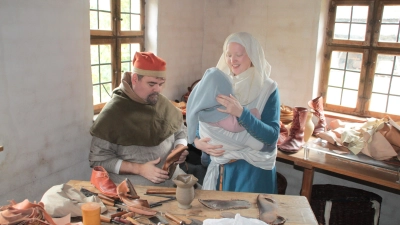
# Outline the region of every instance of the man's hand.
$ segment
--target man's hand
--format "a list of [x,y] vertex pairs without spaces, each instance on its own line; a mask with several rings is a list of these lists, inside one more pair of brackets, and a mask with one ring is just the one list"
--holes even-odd
[[[184,150],[181,154],[178,161],[175,162],[176,164],[180,164],[186,161],[186,158],[189,153],[187,150]],[[172,152],[175,151],[178,146],[179,146],[181,145],[177,145],[175,149],[172,150]]]
[[151,161],[148,162],[143,164],[139,164],[139,172],[138,174],[144,177],[152,182],[157,184],[160,183],[164,182],[169,178],[168,173],[168,172],[161,169],[155,166],[160,162],[161,159],[159,157],[158,159]]
[[214,145],[207,143],[212,139],[208,137],[200,139],[196,138],[194,142],[196,148],[212,156],[217,156],[215,157],[221,156],[224,154],[225,150],[222,150],[223,145]]

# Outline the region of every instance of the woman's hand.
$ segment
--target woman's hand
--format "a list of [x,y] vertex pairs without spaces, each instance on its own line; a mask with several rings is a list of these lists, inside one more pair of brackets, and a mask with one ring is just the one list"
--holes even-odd
[[223,145],[214,145],[207,143],[212,139],[208,137],[206,138],[198,139],[197,137],[194,141],[196,148],[212,156],[217,156],[215,157],[221,156],[224,154],[225,150],[222,150]]
[[217,108],[218,111],[230,114],[236,117],[240,117],[243,111],[243,108],[237,99],[231,95],[228,96],[224,95],[219,95],[216,97],[216,101],[225,107],[227,109],[223,109]]

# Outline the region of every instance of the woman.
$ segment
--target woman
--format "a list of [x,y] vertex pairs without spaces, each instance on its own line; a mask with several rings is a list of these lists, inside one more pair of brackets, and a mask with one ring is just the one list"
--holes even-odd
[[[276,144],[278,139],[280,128],[279,122],[280,114],[280,107],[279,94],[276,82],[269,78],[271,69],[265,58],[263,50],[257,40],[247,32],[240,32],[229,35],[225,42],[222,55],[216,67],[227,75],[232,84],[234,95],[218,95],[216,101],[224,107],[218,109],[218,111],[229,114],[237,118],[239,124],[245,127],[245,132],[233,133],[200,121],[198,137],[192,138],[188,137],[190,144],[193,140],[196,147],[211,156],[211,161],[204,179],[203,189],[244,192],[269,193],[277,193],[276,176],[276,170],[275,166],[277,150]],[[244,145],[239,141],[250,135],[258,142],[262,143],[260,148],[254,149]],[[256,107],[261,114],[261,119],[257,119],[249,110]]]

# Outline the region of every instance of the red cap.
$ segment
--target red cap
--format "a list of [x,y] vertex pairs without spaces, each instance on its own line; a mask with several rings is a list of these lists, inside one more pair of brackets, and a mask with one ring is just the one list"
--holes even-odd
[[133,65],[133,72],[138,74],[140,75],[156,77],[161,77],[165,78],[166,76],[166,63],[164,60],[150,52],[136,52],[134,57],[132,61]]

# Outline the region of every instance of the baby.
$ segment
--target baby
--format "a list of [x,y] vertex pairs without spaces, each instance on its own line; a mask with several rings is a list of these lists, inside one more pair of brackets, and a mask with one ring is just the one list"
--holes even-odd
[[[224,108],[216,101],[216,97],[220,94],[230,96],[228,95],[233,95],[233,90],[232,85],[228,77],[223,72],[216,68],[211,68],[207,70],[202,78],[192,91],[189,97],[187,104],[186,120],[188,129],[188,142],[193,144],[195,137],[200,137],[198,125],[199,125],[199,121],[208,123],[213,126],[219,127],[230,132],[236,133],[246,130],[238,123],[237,118],[229,114],[217,111],[217,108]],[[203,166],[208,166],[210,162],[210,156],[202,151],[201,162]],[[257,118],[260,119],[260,112],[255,107],[249,111]],[[255,149],[260,147],[258,146],[251,146],[249,143],[249,146]],[[251,143],[255,142],[248,142]]]

